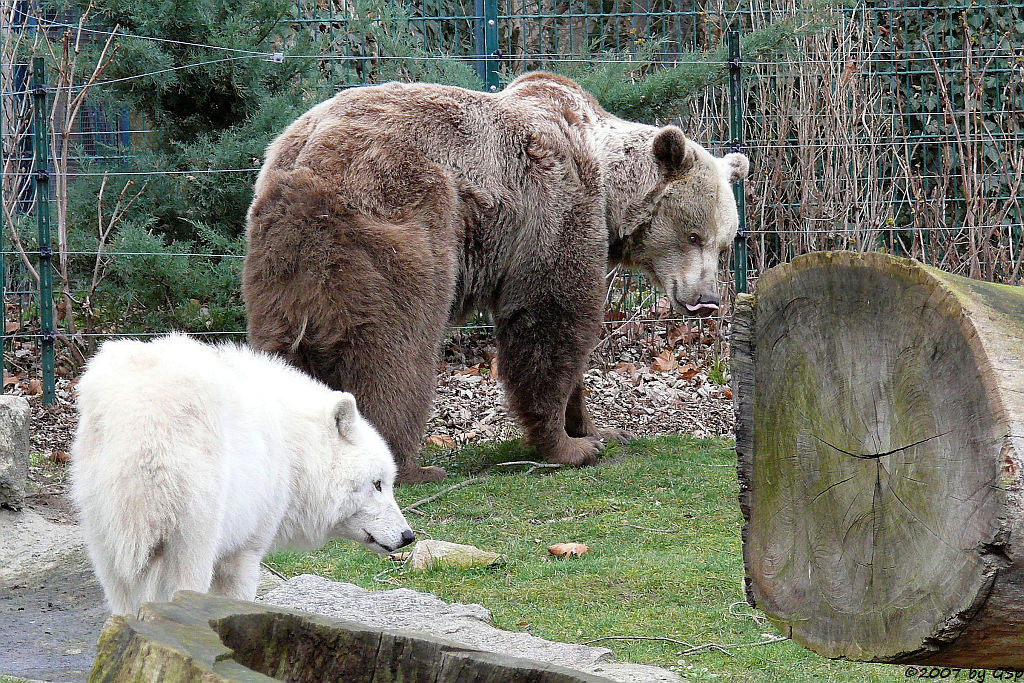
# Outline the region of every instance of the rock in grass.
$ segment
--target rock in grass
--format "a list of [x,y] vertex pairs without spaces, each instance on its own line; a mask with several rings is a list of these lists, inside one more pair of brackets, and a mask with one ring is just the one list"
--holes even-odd
[[424,540],[417,543],[409,559],[409,565],[412,569],[423,570],[438,567],[472,568],[491,565],[503,561],[504,557],[498,553],[482,550],[473,546],[437,540]]
[[15,396],[0,396],[0,506],[18,510],[23,506],[28,473],[29,447],[29,429],[30,409],[28,403],[24,398]]

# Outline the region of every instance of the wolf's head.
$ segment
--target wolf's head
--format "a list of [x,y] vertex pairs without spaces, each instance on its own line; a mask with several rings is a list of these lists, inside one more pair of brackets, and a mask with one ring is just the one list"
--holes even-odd
[[374,428],[359,414],[354,397],[347,392],[335,392],[335,402],[330,407],[328,419],[338,441],[335,445],[339,452],[335,484],[344,490],[336,491],[340,510],[331,536],[354,540],[383,555],[410,544],[415,540],[415,536],[396,502],[393,491],[396,469],[390,449]]

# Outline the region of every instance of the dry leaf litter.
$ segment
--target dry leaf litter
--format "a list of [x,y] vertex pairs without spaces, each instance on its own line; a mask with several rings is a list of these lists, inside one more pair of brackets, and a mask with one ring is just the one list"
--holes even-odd
[[[728,359],[728,347],[719,334],[717,321],[694,323],[660,322],[654,325],[624,321],[617,324],[593,353],[584,379],[589,410],[597,426],[626,429],[637,437],[681,433],[702,437],[731,436],[734,428],[732,394],[720,373],[713,382],[715,363]],[[437,395],[425,435],[426,443],[445,448],[457,448],[474,442],[497,441],[520,438],[523,434],[508,410],[501,382],[495,376],[501,372],[493,338],[486,328],[456,331],[445,347],[439,369]],[[38,353],[29,342],[9,341],[4,378],[4,392],[28,397],[32,410],[31,439],[32,456],[30,479],[36,493],[60,494],[65,490],[65,464],[77,419],[74,404],[75,369],[67,355],[58,351],[55,405],[45,408],[42,403]]]

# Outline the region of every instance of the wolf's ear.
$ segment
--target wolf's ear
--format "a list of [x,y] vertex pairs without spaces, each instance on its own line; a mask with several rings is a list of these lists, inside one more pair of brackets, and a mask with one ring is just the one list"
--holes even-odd
[[352,394],[345,392],[337,392],[337,399],[331,413],[333,421],[340,437],[347,438],[352,430],[358,414],[355,398]]
[[665,176],[680,176],[690,169],[694,162],[694,152],[686,146],[686,139],[681,129],[675,126],[665,126],[655,135],[652,145],[652,152]]
[[732,183],[745,179],[749,171],[749,160],[747,156],[741,153],[730,153],[723,157],[729,176],[729,182]]

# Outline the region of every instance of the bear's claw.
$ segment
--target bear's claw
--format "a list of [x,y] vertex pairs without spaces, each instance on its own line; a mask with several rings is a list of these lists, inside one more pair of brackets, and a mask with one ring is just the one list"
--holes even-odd
[[636,438],[636,435],[628,430],[612,428],[598,430],[601,439],[607,442],[615,441],[625,445]]

